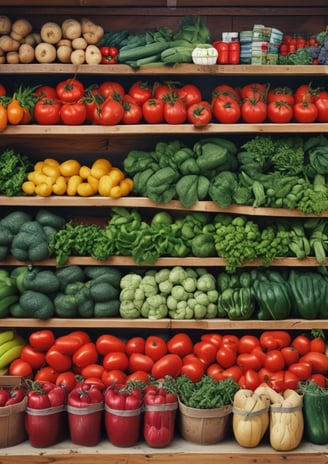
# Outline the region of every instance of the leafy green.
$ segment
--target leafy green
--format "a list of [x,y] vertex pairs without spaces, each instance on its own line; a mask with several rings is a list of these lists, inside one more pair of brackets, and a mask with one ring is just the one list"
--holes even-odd
[[8,148],[0,154],[0,193],[8,196],[12,196],[22,194],[21,186],[27,177],[27,173],[33,168],[32,164],[27,156],[21,154],[12,149]]

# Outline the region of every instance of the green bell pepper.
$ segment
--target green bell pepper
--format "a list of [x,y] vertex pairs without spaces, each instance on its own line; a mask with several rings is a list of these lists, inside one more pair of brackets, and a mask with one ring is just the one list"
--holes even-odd
[[257,319],[262,320],[280,320],[289,317],[291,310],[291,299],[289,293],[289,288],[288,283],[285,282],[256,280],[253,285],[253,293],[258,306]]
[[227,317],[232,320],[245,320],[250,319],[254,312],[255,308],[255,304],[251,289],[242,287],[243,288],[228,288],[221,293],[218,298],[218,317]]
[[302,272],[298,272],[291,270],[289,277],[289,286],[290,284],[292,302],[298,316],[307,319],[324,318],[328,316],[327,295],[328,295],[327,280],[320,274],[312,271]]

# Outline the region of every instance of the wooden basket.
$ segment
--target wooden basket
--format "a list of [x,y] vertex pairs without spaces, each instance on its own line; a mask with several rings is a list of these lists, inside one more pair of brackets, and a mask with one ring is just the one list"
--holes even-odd
[[[0,448],[10,447],[19,444],[27,439],[27,434],[25,428],[25,412],[27,401],[26,396],[21,402],[12,405],[0,407]],[[22,378],[18,376],[0,376],[0,386],[10,389],[22,383]]]

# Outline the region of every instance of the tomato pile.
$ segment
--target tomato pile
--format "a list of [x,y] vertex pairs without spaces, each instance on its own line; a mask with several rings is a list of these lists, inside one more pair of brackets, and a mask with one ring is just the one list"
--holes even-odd
[[77,78],[68,78],[53,86],[45,85],[35,88],[21,86],[12,96],[8,95],[4,86],[0,84],[0,131],[4,130],[8,124],[14,125],[36,123],[43,125],[63,124],[68,125],[94,124],[101,125],[132,125],[141,123],[156,124],[181,124],[188,123],[202,127],[212,122],[225,124],[244,123],[284,123],[294,122],[301,123],[328,122],[328,92],[322,87],[312,87],[312,83],[299,85],[296,89],[284,86],[273,87],[269,83],[255,82],[238,87],[227,84],[220,84],[211,90],[210,97],[206,100],[199,86],[189,83],[163,83],[138,80],[125,89],[121,83],[116,81],[107,81],[87,87]]
[[239,337],[233,334],[203,333],[196,342],[186,333],[180,332],[173,335],[167,340],[160,336],[152,335],[146,337],[134,336],[126,340],[107,333],[100,335],[93,341],[86,332],[78,330],[56,337],[52,330],[45,329],[31,333],[29,342],[23,349],[20,357],[9,365],[9,374],[31,377],[36,381],[46,381],[63,386],[70,392],[79,380],[105,388],[117,384],[123,384],[130,380],[149,382],[150,377],[156,380],[169,376],[173,378],[184,375],[194,382],[199,381],[203,375],[207,375],[218,381],[227,378],[233,378],[241,387],[253,390],[259,385],[264,382],[277,391],[297,388],[298,382],[310,379],[325,387],[328,370],[328,358],[325,353],[326,343],[321,333],[314,333],[307,335],[298,335],[293,338],[288,331],[264,331],[259,336],[246,334]]

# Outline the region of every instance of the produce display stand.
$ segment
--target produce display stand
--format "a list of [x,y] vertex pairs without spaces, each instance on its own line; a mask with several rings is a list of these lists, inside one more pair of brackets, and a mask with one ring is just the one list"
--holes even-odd
[[[102,24],[104,28],[127,29],[141,31],[162,25],[175,28],[184,15],[201,15],[218,39],[223,31],[244,30],[260,23],[290,32],[309,34],[325,30],[328,20],[328,0],[272,0],[268,2],[261,0],[233,0],[225,1],[205,0],[200,3],[192,0],[159,0],[154,7],[154,0],[133,1],[125,0],[57,0],[50,2],[43,0],[30,0],[26,2],[15,0],[0,0],[0,14],[15,18],[27,17],[37,28],[47,20],[60,21],[69,17],[88,17]],[[150,147],[160,137],[181,137],[194,139],[200,136],[218,134],[224,135],[285,134],[305,134],[328,133],[328,124],[235,124],[229,125],[211,124],[201,130],[188,125],[146,125],[103,127],[87,125],[77,127],[26,125],[8,127],[0,136],[0,149],[13,144],[19,150],[28,147],[35,159],[44,154],[63,159],[68,156],[86,159],[91,152],[96,156],[120,157],[142,142]],[[47,449],[34,449],[26,442],[14,447],[0,450],[1,464],[89,463],[164,464],[173,459],[177,464],[186,462],[208,464],[232,462],[242,464],[262,463],[273,464],[300,464],[305,463],[328,464],[327,446],[313,445],[305,441],[295,450],[290,452],[275,451],[266,442],[252,450],[243,448],[230,438],[216,445],[207,446],[195,445],[177,437],[168,448],[152,449],[141,442],[129,449],[117,448],[104,439],[96,448],[80,447],[66,441]],[[203,84],[216,78],[223,82],[237,82],[275,79],[283,84],[287,82],[309,82],[315,78],[326,82],[328,66],[216,65],[206,67],[186,64],[162,68],[157,67],[134,70],[125,65],[105,66],[54,64],[0,65],[0,81],[4,82],[13,80],[47,84],[64,77],[76,74],[94,81],[98,78],[134,80],[155,76],[159,79],[186,80],[193,78]],[[275,328],[295,331],[310,330],[314,328],[328,329],[328,320],[314,320],[290,319],[278,321],[251,321],[209,320],[191,321],[163,319],[155,321],[140,319],[131,320],[115,319],[52,319],[45,321],[30,319],[0,318],[0,328],[14,327],[22,331],[34,328],[66,328],[101,329],[108,328],[120,334],[129,329],[172,330],[222,330],[255,331]],[[165,205],[157,205],[145,198],[127,197],[113,201],[99,197],[82,198],[52,197],[0,197],[1,209],[9,209],[49,207],[58,212],[64,207],[86,216],[91,209],[100,215],[113,206],[133,207],[152,211],[158,209],[183,210],[179,202],[173,201]],[[239,206],[223,210],[227,212],[256,216],[305,218],[304,214],[292,210],[243,207]],[[225,261],[217,258],[160,258],[156,266],[197,266],[216,267],[225,265]],[[309,258],[300,260],[282,257],[274,260],[272,266],[293,266],[316,267],[315,259]],[[223,212],[212,202],[196,202],[190,211]],[[102,264],[131,267],[135,265],[129,257],[112,257]],[[100,264],[90,258],[70,257],[68,264],[89,265]],[[8,257],[0,266],[19,266],[20,262]],[[39,266],[55,266],[55,260],[47,260]],[[254,261],[250,264],[257,267],[260,262]],[[327,211],[322,217],[328,217]]]

